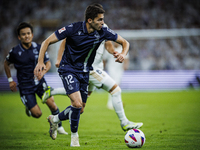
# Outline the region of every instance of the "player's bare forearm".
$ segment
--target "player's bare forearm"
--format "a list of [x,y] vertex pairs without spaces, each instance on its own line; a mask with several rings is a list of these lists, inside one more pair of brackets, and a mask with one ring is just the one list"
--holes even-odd
[[122,63],[124,61],[125,57],[127,54],[129,50],[129,46],[130,46],[129,42],[123,38],[119,35],[118,36],[118,37],[116,41],[118,43],[122,45],[122,49],[123,48],[121,53],[114,53],[115,58],[117,58],[116,61],[117,62]]
[[44,70],[46,70],[46,65],[42,62],[44,62],[44,58],[45,52],[46,52],[49,45],[54,43],[58,41],[57,37],[56,36],[54,32],[53,34],[52,34],[44,41],[43,42],[41,46],[39,55],[38,60],[38,62],[34,70],[34,73],[35,77],[39,79],[41,77],[43,69]]
[[114,47],[111,41],[106,41],[105,43],[105,47],[107,51],[111,54],[114,54],[114,50],[115,52]]
[[123,49],[122,50],[121,54],[124,54],[126,56],[129,50],[130,45],[128,41],[123,38],[119,35],[118,36],[118,37],[116,41],[117,43],[121,44]]
[[46,65],[46,69],[45,73],[49,71],[51,67],[51,62],[49,61],[47,61],[45,65]]
[[60,60],[61,61],[64,50],[65,49],[66,39],[64,39],[61,43],[59,48],[56,62],[55,66],[58,68],[60,64]]
[[10,66],[9,68],[10,63],[6,60],[4,62],[4,68],[7,78],[10,78],[11,77]]
[[[11,78],[12,79],[9,65],[11,64],[6,60],[4,62],[4,68],[6,75],[8,79]],[[17,85],[15,81],[11,81],[7,80],[9,81],[9,86],[12,92],[13,90],[13,92],[17,91]]]

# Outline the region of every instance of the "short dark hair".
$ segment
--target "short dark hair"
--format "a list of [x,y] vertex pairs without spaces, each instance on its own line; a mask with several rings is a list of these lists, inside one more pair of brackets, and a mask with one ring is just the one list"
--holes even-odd
[[99,7],[103,9],[103,6],[102,5],[98,3],[95,3],[91,5]]
[[89,18],[93,20],[94,20],[94,17],[95,19],[98,15],[99,14],[104,14],[105,12],[105,10],[103,8],[101,4],[93,4],[91,5],[90,5],[86,8],[85,13],[85,22],[86,20],[86,23]]
[[17,28],[17,34],[20,35],[20,30],[28,27],[29,28],[30,28],[32,33],[33,33],[33,29],[32,25],[26,22],[23,22],[19,24]]

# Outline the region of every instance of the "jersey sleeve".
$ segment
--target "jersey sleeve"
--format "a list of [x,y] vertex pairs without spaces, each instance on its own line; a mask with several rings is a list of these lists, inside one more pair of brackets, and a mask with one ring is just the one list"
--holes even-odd
[[118,34],[114,32],[114,31],[107,27],[104,28],[105,36],[106,40],[116,41],[118,36]]
[[73,28],[73,24],[70,24],[70,25],[63,27],[62,28],[55,31],[55,34],[58,39],[59,40],[60,40],[64,39],[72,34]]
[[11,49],[6,57],[6,60],[11,63],[14,63],[14,58],[13,49]]

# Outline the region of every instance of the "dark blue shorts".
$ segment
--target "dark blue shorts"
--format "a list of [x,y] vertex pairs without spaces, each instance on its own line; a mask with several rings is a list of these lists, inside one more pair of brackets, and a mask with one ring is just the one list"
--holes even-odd
[[80,91],[82,99],[82,100],[85,104],[87,100],[88,90],[89,74],[89,72],[85,73],[73,72],[66,72],[64,73],[60,73],[60,76],[62,80],[67,95],[71,94],[75,92]]
[[21,89],[19,88],[20,95],[22,102],[29,110],[34,107],[37,103],[36,99],[36,95],[34,94],[36,94],[41,98],[44,92],[44,88],[47,86],[48,86],[45,80],[44,81],[39,83],[38,85],[33,87],[34,88]]

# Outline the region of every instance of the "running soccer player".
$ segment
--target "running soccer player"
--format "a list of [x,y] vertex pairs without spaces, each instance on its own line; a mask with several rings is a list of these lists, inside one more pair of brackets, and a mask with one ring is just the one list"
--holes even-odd
[[[16,83],[11,76],[10,66],[9,65],[13,63],[17,71],[17,75],[18,85],[19,90],[21,99],[26,108],[26,113],[29,117],[31,116],[35,118],[39,118],[42,114],[42,112],[36,100],[36,93],[41,99],[45,90],[48,86],[43,76],[50,68],[51,64],[47,53],[45,53],[44,62],[47,69],[42,71],[41,74],[41,80],[37,80],[34,76],[33,72],[36,65],[40,48],[40,45],[34,42],[32,42],[33,36],[33,27],[29,24],[25,22],[21,22],[23,23],[20,23],[17,29],[18,39],[20,40],[20,44],[19,44],[11,49],[4,62],[4,66],[5,72],[7,76],[10,88],[13,92],[17,91],[17,85]],[[59,110],[54,101],[54,100],[53,96],[52,96],[48,98],[46,103],[50,110],[53,116],[59,113]],[[68,134],[64,129],[61,124],[61,121],[59,124],[58,133],[64,134]]]
[[[123,62],[124,58],[129,50],[129,43],[123,38],[108,28],[102,27],[104,23],[104,15],[105,11],[101,8],[97,6],[93,5],[89,5],[86,9],[85,14],[85,21],[73,23],[62,28],[57,30],[46,39],[42,44],[38,60],[38,63],[34,71],[35,76],[39,79],[41,78],[41,74],[43,70],[46,70],[46,67],[44,63],[44,56],[47,49],[49,45],[64,39],[66,38],[65,51],[62,58],[58,71],[61,78],[67,94],[71,101],[71,105],[69,106],[62,112],[57,115],[51,115],[47,118],[50,124],[50,135],[54,140],[57,135],[57,125],[60,121],[65,120],[69,118],[70,125],[71,131],[71,147],[80,146],[79,142],[78,129],[81,108],[83,107],[83,103],[86,103],[88,92],[87,88],[89,81],[89,71],[92,70],[92,64],[97,50],[99,46],[102,41],[107,40],[115,41],[122,45],[123,49],[122,53],[113,54],[116,58],[116,62]],[[69,112],[69,115],[66,114]]]
[[[106,50],[108,50],[110,54],[117,53],[114,49],[111,41],[103,41],[97,50],[93,65],[93,70],[90,71],[89,78],[88,97],[90,96],[95,89],[96,88],[101,88],[110,93],[111,97],[112,106],[113,106],[116,113],[120,121],[122,129],[125,131],[135,128],[139,128],[144,124],[142,123],[135,123],[128,120],[125,114],[121,98],[121,89],[118,85],[103,69],[103,56],[106,46]],[[53,95],[66,95],[65,89],[59,88],[56,89],[50,88],[45,91],[45,92],[43,96],[42,102],[45,103],[47,98],[48,98]],[[56,67],[60,67],[60,62],[65,48],[66,40],[63,40],[60,46],[56,63]],[[81,112],[82,114],[87,103],[83,102],[83,106]]]

